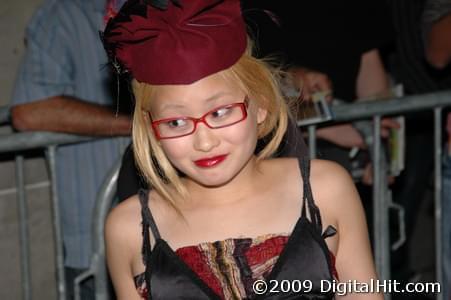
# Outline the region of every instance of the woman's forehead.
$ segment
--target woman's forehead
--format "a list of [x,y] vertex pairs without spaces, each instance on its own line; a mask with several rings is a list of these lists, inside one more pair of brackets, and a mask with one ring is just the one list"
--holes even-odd
[[208,103],[219,99],[239,97],[244,94],[239,85],[227,80],[219,74],[214,74],[188,85],[167,85],[155,86],[152,95],[151,103],[152,108],[157,108],[168,105],[182,105],[184,106],[200,102]]

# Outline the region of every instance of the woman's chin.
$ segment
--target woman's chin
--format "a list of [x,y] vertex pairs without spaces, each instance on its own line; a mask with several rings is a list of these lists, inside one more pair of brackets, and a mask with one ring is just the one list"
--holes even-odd
[[206,188],[218,188],[223,186],[227,184],[230,180],[222,179],[210,179],[206,180],[200,180],[196,181],[198,184]]
[[216,176],[195,176],[191,177],[191,181],[192,180],[197,184],[206,188],[218,188],[223,186],[230,182],[234,177],[235,176],[225,176],[225,174],[219,174]]

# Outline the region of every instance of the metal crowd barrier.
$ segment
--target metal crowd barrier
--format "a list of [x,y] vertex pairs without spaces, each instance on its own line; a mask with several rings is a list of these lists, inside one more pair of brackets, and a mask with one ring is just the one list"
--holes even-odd
[[[434,177],[435,233],[436,279],[443,287],[442,272],[442,242],[441,238],[442,224],[441,198],[442,194],[442,111],[444,107],[451,105],[451,90],[433,93],[416,95],[392,99],[361,102],[350,104],[343,104],[332,108],[335,122],[352,121],[371,118],[373,122],[373,177],[373,198],[374,248],[376,268],[381,279],[390,279],[390,241],[388,216],[389,208],[395,206],[391,198],[391,193],[388,186],[386,163],[382,159],[382,146],[380,133],[381,117],[386,116],[400,115],[418,111],[433,110],[434,114]],[[310,126],[308,130],[309,134],[309,141],[315,141],[315,126]],[[442,300],[444,295],[438,292],[437,299]],[[314,155],[316,151],[313,143],[313,148],[309,152]],[[391,299],[391,295],[386,295],[385,299]]]
[[[436,276],[438,282],[442,282],[441,268],[442,264],[441,217],[441,161],[442,157],[441,142],[441,115],[443,107],[451,105],[451,90],[433,93],[386,100],[379,100],[349,104],[342,104],[338,106],[332,107],[334,121],[339,122],[372,119],[373,123],[373,162],[374,248],[376,265],[380,279],[390,279],[390,252],[388,218],[388,210],[393,205],[387,181],[386,166],[381,156],[382,147],[380,132],[381,117],[385,116],[406,114],[415,111],[434,110],[434,146],[435,150],[434,161],[435,220]],[[0,153],[11,152],[18,152],[16,156],[18,194],[20,217],[22,287],[24,299],[31,299],[30,274],[27,225],[27,217],[23,178],[23,157],[20,152],[28,149],[45,148],[50,167],[52,183],[52,197],[57,268],[58,292],[59,299],[65,299],[64,268],[62,264],[63,259],[61,236],[61,228],[59,223],[58,200],[56,192],[55,163],[55,149],[57,145],[89,140],[89,138],[69,135],[35,132],[37,133],[17,133],[1,136],[0,143]],[[105,180],[98,197],[95,209],[93,232],[93,254],[90,268],[76,279],[76,292],[79,293],[79,284],[92,275],[95,279],[96,299],[108,299],[108,294],[106,270],[104,261],[105,253],[103,238],[104,219],[113,201],[119,163],[118,161]],[[309,125],[308,129],[310,150],[313,158],[315,153],[316,125]],[[0,124],[9,118],[0,107]],[[436,296],[441,300],[441,293]],[[388,294],[386,299],[391,299]]]
[[81,300],[81,285],[86,280],[92,277],[95,279],[95,299],[110,299],[108,284],[108,278],[105,261],[104,229],[104,223],[108,212],[113,205],[116,194],[116,185],[122,159],[120,158],[114,165],[106,177],[99,192],[93,215],[94,216],[92,233],[93,239],[93,246],[94,252],[92,256],[89,269],[80,275],[75,280],[75,300]]
[[[93,139],[92,138],[72,135],[43,132],[25,132],[21,133],[4,134],[0,135],[0,153],[16,153],[15,157],[17,197],[19,214],[20,254],[21,272],[22,299],[32,300],[31,277],[30,252],[29,246],[27,202],[25,190],[24,169],[24,151],[34,149],[44,149],[48,165],[51,182],[52,212],[52,221],[55,244],[55,259],[57,282],[57,291],[58,299],[66,299],[66,292],[63,259],[63,251],[62,234],[59,213],[59,204],[56,186],[57,180],[56,171],[55,153],[57,145],[81,142]],[[6,113],[7,109],[0,107],[0,123],[4,123],[9,120],[9,115]]]

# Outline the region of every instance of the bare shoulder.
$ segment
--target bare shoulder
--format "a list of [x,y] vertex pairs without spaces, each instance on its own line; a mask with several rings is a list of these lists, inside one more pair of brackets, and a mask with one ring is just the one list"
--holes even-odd
[[[142,241],[142,209],[139,196],[135,195],[122,202],[112,209],[107,218],[106,225],[106,234],[111,230],[115,236],[115,238],[122,239],[120,241],[133,242],[137,239],[140,244]],[[173,222],[173,209],[155,190],[151,190],[148,195],[147,204],[153,218],[160,229],[160,227],[165,228]],[[150,232],[150,241],[152,245],[154,242],[154,236]]]
[[263,161],[263,166],[264,170],[269,170],[273,175],[276,171],[282,173],[286,176],[294,175],[297,173],[299,173],[298,168],[299,170],[299,163],[297,158],[283,157],[279,158],[274,158],[268,159]]
[[325,160],[313,159],[311,161],[310,176],[310,182],[314,198],[321,211],[332,219],[338,221],[351,213],[362,210],[360,198],[357,191],[354,183],[349,173],[341,166],[334,162]]
[[134,224],[140,222],[141,208],[138,196],[135,195],[123,201],[113,208],[108,215],[107,220],[107,224],[111,224],[111,226],[125,226]]
[[[322,160],[312,160],[311,165],[311,183],[314,199],[320,210],[323,224],[332,225],[337,229],[337,234],[325,241],[331,250],[335,255],[335,265],[341,281],[353,280],[360,282],[370,282],[371,279],[377,278],[371,252],[366,220],[362,204],[354,183],[348,172],[342,167],[334,162]],[[357,299],[382,299],[382,296],[378,294],[363,294]]]
[[335,162],[327,160],[316,159],[312,159],[310,162],[310,179],[313,184],[321,184],[330,187],[331,189],[340,188],[345,188],[347,187],[342,185],[345,183],[351,183],[352,186],[354,186],[351,178],[349,173],[342,166]]
[[115,288],[116,294],[118,299],[138,299],[133,280],[133,276],[143,270],[141,255],[142,238],[141,217],[141,209],[138,196],[132,196],[112,209],[107,218],[105,226],[105,249],[108,268]]
[[[310,162],[310,172],[309,179],[313,189],[319,189],[333,193],[336,193],[340,191],[344,192],[348,189],[354,189],[354,184],[348,172],[340,165],[332,161],[316,159],[312,159]],[[267,170],[270,170],[273,178],[275,174],[284,176],[281,177],[286,181],[292,181],[292,183],[297,183],[298,179],[301,175],[299,161],[297,158],[277,158],[273,159],[267,160],[266,165]]]
[[107,217],[105,225],[105,237],[107,242],[118,243],[126,243],[130,245],[140,241],[141,225],[141,209],[138,197],[139,196],[135,195],[118,204],[118,205],[111,210]]
[[263,161],[262,165],[262,170],[268,174],[270,174],[271,180],[273,183],[275,179],[278,178],[288,185],[293,186],[298,186],[298,182],[300,175],[299,166],[299,162],[297,158],[292,158],[284,157],[282,158],[274,158],[268,159]]

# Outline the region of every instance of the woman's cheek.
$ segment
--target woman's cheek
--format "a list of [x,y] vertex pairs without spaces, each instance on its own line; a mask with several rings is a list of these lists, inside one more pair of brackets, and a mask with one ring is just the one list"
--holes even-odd
[[253,141],[257,139],[257,125],[252,119],[248,119],[247,122],[238,123],[229,127],[223,128],[224,130],[223,141],[229,144],[236,146],[249,144],[253,145]]
[[186,157],[192,147],[192,145],[190,149],[189,141],[188,143],[189,138],[179,138],[177,139],[161,140],[161,145],[164,152],[170,161],[174,164],[176,160],[182,159],[182,158]]

